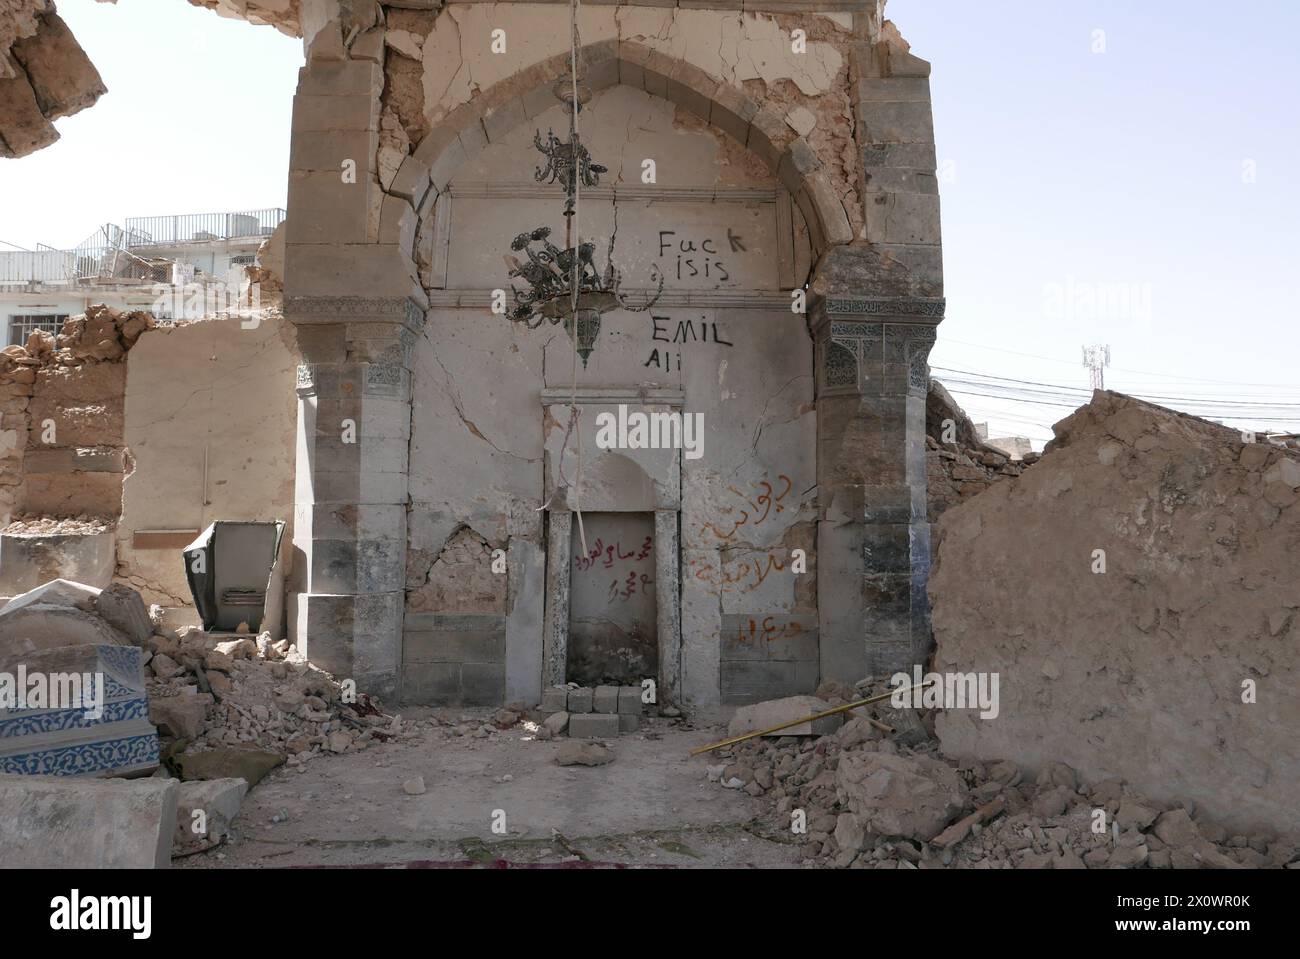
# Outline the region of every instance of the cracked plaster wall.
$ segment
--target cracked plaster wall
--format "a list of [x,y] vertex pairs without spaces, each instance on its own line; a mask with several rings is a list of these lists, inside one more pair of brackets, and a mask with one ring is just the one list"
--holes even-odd
[[[434,308],[415,351],[411,472],[410,550],[422,556],[435,555],[460,523],[513,550],[540,547],[542,514],[534,509],[555,493],[555,506],[597,511],[680,510],[684,698],[694,702],[741,701],[796,689],[811,691],[817,684],[816,568],[797,577],[790,572],[792,548],[813,554],[816,419],[813,409],[813,349],[804,317],[756,300],[754,307],[657,306],[647,313],[617,311],[604,317],[599,344],[586,369],[575,370],[583,415],[565,444],[575,372],[572,342],[559,326],[529,331],[481,308]],[[677,122],[673,104],[620,86],[599,93],[585,112],[585,141],[609,170],[605,183],[638,186],[641,158],[662,156],[675,184],[707,191],[722,185],[775,192],[776,180],[765,170],[736,164],[713,131]],[[711,236],[733,279],[668,283],[668,290],[697,289],[754,297],[766,288],[780,298],[770,237],[758,232],[771,203],[653,203],[623,218],[615,258],[639,286],[649,262],[629,252],[652,248],[661,229],[694,239]],[[467,249],[448,286],[476,288],[505,281],[500,256],[516,233],[545,221],[560,228],[563,194],[555,187],[530,186],[532,122],[465,162],[451,185],[453,197],[477,184],[520,185],[539,199],[477,207],[452,223],[451,245]],[[703,415],[703,457],[691,460],[672,450],[599,450],[595,417],[618,406],[595,395],[612,386],[650,388],[683,394],[686,412]],[[584,209],[587,230],[608,232],[613,212],[591,199]],[[510,608],[527,602],[540,614],[541,592],[509,596]],[[728,224],[746,239],[744,252],[727,248]],[[536,120],[543,130],[564,120],[560,106]],[[582,489],[578,495],[577,435],[583,448]],[[544,408],[538,400],[544,389],[557,398]],[[641,404],[632,396],[632,409],[668,409]],[[575,523],[572,553],[582,552]]]

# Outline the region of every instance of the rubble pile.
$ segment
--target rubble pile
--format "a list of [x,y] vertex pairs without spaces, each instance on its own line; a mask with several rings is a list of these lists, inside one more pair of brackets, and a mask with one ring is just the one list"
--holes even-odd
[[[288,766],[301,768],[321,756],[361,751],[377,743],[418,740],[423,737],[487,739],[518,725],[526,713],[522,707],[502,707],[485,719],[468,715],[453,716],[443,709],[424,719],[410,720],[383,712],[375,699],[359,691],[352,699],[341,682],[307,661],[287,640],[272,642],[269,634],[232,637],[228,634],[209,634],[194,626],[171,631],[158,625],[146,643],[150,653],[150,713],[166,745],[181,739],[186,756],[229,747],[259,750],[284,756]],[[155,623],[162,611],[154,606]]]
[[114,528],[114,523],[108,519],[83,514],[73,517],[64,518],[40,516],[29,514],[17,514],[0,532],[1,533],[20,535],[91,535],[106,532]]
[[[773,734],[710,752],[709,779],[776,802],[770,822],[776,831],[808,846],[807,866],[888,869],[937,868],[1300,868],[1300,848],[1292,837],[1233,834],[1193,804],[1157,802],[1143,796],[1117,778],[1085,783],[1069,765],[1048,762],[1034,775],[1013,762],[959,762],[943,757],[933,736],[934,710],[895,709],[887,701],[856,709],[837,730],[816,737]],[[865,679],[852,688],[831,681],[818,688],[817,697],[828,708],[890,690],[887,681]]]
[[229,745],[283,754],[291,765],[303,764],[325,753],[355,751],[402,734],[400,719],[383,714],[369,696],[359,692],[353,702],[344,702],[343,688],[334,678],[307,662],[287,640],[272,643],[270,635],[231,637],[227,634],[211,635],[196,627],[171,630],[158,626],[145,643],[150,652],[150,713],[163,736],[185,741],[183,749],[190,754]]
[[997,720],[984,721],[965,710],[945,710],[936,726],[945,754],[985,762],[1009,757],[1033,769],[1052,761],[1066,762],[1091,782],[1120,778],[1151,798],[1192,801],[1238,834],[1263,829],[1300,833],[1300,809],[1292,798],[1300,787],[1300,751],[1293,731],[1299,726],[1300,606],[1295,567],[1300,526],[1300,455],[1280,444],[1116,393],[1097,391],[1090,403],[1054,426],[1055,437],[1036,466],[945,514],[939,523],[938,550],[929,585],[938,671],[1000,676],[1001,704]]

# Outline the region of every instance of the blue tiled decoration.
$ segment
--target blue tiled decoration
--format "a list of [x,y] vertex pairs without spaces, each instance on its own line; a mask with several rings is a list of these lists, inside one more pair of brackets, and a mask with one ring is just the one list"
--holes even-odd
[[0,773],[59,775],[108,775],[149,771],[159,764],[159,743],[155,728],[149,721],[147,697],[143,674],[143,652],[139,647],[104,645],[44,650],[0,663],[0,671],[16,675],[20,662],[28,672],[103,674],[103,713],[97,718],[89,718],[85,707],[53,709],[0,709]]

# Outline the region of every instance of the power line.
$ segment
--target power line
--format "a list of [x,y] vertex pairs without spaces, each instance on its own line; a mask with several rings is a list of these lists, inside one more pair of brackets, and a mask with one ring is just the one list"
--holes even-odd
[[[1234,406],[1254,406],[1271,408],[1300,409],[1300,403],[1264,402],[1229,400],[1222,400],[1215,398],[1192,397],[1150,393],[1139,395],[1145,397],[1221,407]],[[1027,386],[1043,387],[1074,394],[1089,393],[1081,387],[1004,377],[972,371],[934,366],[933,369],[970,376]],[[981,383],[973,385],[982,385],[992,388],[998,388],[994,383]],[[1032,392],[1041,394],[1042,390],[1033,390]]]
[[[955,394],[997,399],[1010,402],[1070,409],[1076,409],[1087,402],[1065,402],[1025,398],[1003,394],[981,392],[949,387],[945,384],[951,393]],[[1236,419],[1241,421],[1260,422],[1300,423],[1300,415],[1292,416],[1272,416],[1258,415],[1248,411],[1211,411],[1207,412],[1196,412],[1189,414],[1202,418],[1209,419],[1217,417]]]
[[[1140,375],[1154,376],[1158,378],[1179,380],[1191,383],[1202,383],[1231,386],[1272,387],[1283,389],[1300,389],[1297,384],[1271,384],[1254,382],[1228,381],[1207,378],[1189,377],[1151,371],[1109,367],[1116,372],[1133,373]],[[1075,366],[1075,362],[1037,354],[1028,353],[943,337],[938,343],[939,347],[947,343],[1052,362],[1071,366]]]

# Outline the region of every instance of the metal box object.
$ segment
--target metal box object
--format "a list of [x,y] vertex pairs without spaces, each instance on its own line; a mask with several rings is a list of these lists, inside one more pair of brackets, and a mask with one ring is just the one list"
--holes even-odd
[[215,521],[182,551],[187,580],[205,631],[233,631],[246,622],[251,633],[269,631],[275,639],[280,636],[283,617],[283,577],[278,558],[285,525],[283,521],[259,522]]

